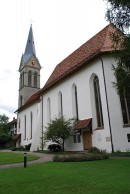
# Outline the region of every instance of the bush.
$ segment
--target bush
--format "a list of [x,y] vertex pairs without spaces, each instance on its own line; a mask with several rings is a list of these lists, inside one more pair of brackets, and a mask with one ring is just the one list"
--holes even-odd
[[18,147],[10,147],[10,150],[15,151],[25,151],[25,148],[22,146]]
[[17,151],[17,148],[15,147],[10,147],[9,149],[13,151]]
[[21,146],[16,149],[20,151],[25,151],[25,148],[22,146]]
[[53,152],[57,152],[61,151],[61,146],[58,144],[50,144],[48,147],[49,150]]
[[96,147],[93,147],[89,149],[88,152],[91,153],[102,153],[102,151]]
[[116,151],[110,154],[110,156],[115,157],[130,157],[130,151],[124,152],[122,152],[119,150]]
[[59,156],[55,155],[57,156],[54,156],[53,161],[56,162],[79,162],[88,161],[101,160],[108,159],[109,157],[109,155],[107,154],[77,154],[73,155]]
[[27,145],[25,145],[25,150],[29,151],[31,146],[31,143]]
[[10,150],[15,151],[29,151],[31,146],[31,144],[27,144],[29,145],[25,145],[25,148],[24,146],[14,147],[10,147]]

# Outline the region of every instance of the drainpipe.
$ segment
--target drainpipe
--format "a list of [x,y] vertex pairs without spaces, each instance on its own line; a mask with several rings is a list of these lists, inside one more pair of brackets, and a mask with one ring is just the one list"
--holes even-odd
[[108,118],[108,119],[110,131],[111,144],[112,152],[114,152],[113,140],[112,135],[111,122],[110,118],[110,114],[108,102],[107,89],[106,85],[105,74],[103,60],[100,55],[99,58],[101,60],[103,75],[104,84],[105,90],[106,102],[107,106]]
[[43,96],[41,97],[42,105],[42,152],[43,150]]

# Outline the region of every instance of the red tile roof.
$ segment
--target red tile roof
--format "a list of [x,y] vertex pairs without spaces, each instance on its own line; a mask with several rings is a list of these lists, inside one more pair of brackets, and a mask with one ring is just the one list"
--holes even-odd
[[72,73],[78,70],[82,67],[86,65],[89,61],[93,59],[100,54],[106,52],[112,51],[112,42],[110,38],[110,32],[115,32],[113,31],[118,30],[111,25],[108,25],[102,30],[89,40],[80,47],[66,58],[60,63],[58,64],[52,73],[42,90],[43,91],[44,91],[55,85],[58,82],[69,76]]
[[73,73],[77,71],[86,65],[91,61],[93,60],[101,54],[103,53],[112,51],[112,42],[110,38],[110,33],[118,29],[114,28],[111,24],[107,26],[93,37],[75,51],[62,61],[62,62],[58,64],[54,70],[43,88],[37,93],[30,97],[26,103],[22,107],[18,109],[18,111],[22,110],[33,103],[40,99],[40,92],[41,94],[43,93],[58,83],[62,80],[69,76]]
[[14,112],[17,112],[22,111],[23,110],[29,106],[35,103],[36,102],[40,101],[40,90],[34,94],[26,101],[24,105],[19,108],[17,108],[19,109]]
[[13,124],[17,123],[17,119],[13,118],[13,120],[8,123]]
[[75,126],[75,130],[84,129],[90,126],[92,121],[92,118],[87,118],[89,119],[79,120]]

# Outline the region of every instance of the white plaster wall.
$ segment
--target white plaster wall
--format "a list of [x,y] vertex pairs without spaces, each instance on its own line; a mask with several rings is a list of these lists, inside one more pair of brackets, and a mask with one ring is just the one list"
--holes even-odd
[[[110,129],[109,126],[106,98],[103,75],[102,66],[101,60],[99,59],[88,65],[81,70],[76,73],[48,91],[43,95],[43,119],[42,116],[42,101],[34,104],[25,110],[21,111],[18,115],[18,119],[21,118],[21,124],[20,131],[17,132],[22,134],[21,145],[26,145],[32,142],[31,150],[33,151],[40,147],[41,142],[40,138],[42,133],[42,118],[43,120],[43,131],[45,131],[47,126],[48,121],[47,114],[47,99],[50,98],[51,114],[51,119],[54,119],[58,114],[58,95],[60,91],[62,93],[63,111],[63,115],[67,118],[73,118],[72,97],[72,86],[74,83],[77,87],[78,105],[79,118],[80,120],[88,118],[92,118],[92,145],[99,148],[99,149],[106,150],[111,153]],[[112,81],[116,81],[115,80],[112,69],[112,64],[116,62],[110,57],[106,56],[102,57],[104,66],[107,91],[109,109],[111,126],[113,140],[114,150],[120,149],[122,151],[126,151],[126,149],[130,149],[130,144],[127,139],[127,133],[130,133],[130,128],[123,128],[123,122],[122,118],[121,107],[119,97],[112,86]],[[102,107],[104,123],[104,129],[100,129],[96,130],[97,127],[96,122],[95,104],[93,96],[93,90],[91,82],[91,76],[95,73],[99,79],[100,90],[102,103]],[[82,135],[81,138],[81,143],[73,143],[73,136],[69,136],[71,137],[65,142],[65,149],[68,150],[79,151],[84,150]],[[33,113],[33,137],[31,141],[30,137],[30,114],[31,110]],[[24,115],[26,114],[27,129],[27,133],[26,140],[24,140]]]
[[[21,132],[21,145],[24,146],[29,144],[32,143],[31,150],[31,151],[38,150],[36,149],[40,147],[41,128],[41,120],[40,107],[40,103],[35,103],[33,105],[18,113],[18,118],[17,129],[17,133],[20,134]],[[32,139],[30,138],[31,136],[31,119],[30,115],[32,111],[33,116],[32,125]],[[24,121],[25,116],[26,114],[26,139],[24,139],[25,129],[25,119]],[[20,129],[19,126],[19,118],[20,120]]]
[[105,71],[106,81],[108,97],[109,104],[110,116],[112,129],[112,133],[114,148],[115,152],[116,150],[120,150],[123,151],[130,150],[130,142],[128,142],[127,137],[127,133],[130,133],[130,127],[123,128],[123,120],[121,108],[120,99],[118,94],[116,93],[115,88],[112,87],[112,83],[114,80],[114,82],[116,81],[115,77],[113,73],[115,73],[110,69],[112,68],[112,64],[114,64],[114,61],[111,57],[111,61],[110,59],[109,61],[110,57],[103,57],[104,67]]
[[[53,88],[45,94],[44,95],[44,115],[43,113],[44,126],[47,126],[47,115],[46,111],[47,105],[47,99],[49,96],[51,103],[51,119],[54,119],[55,116],[58,116],[58,94],[60,90],[62,94],[63,108],[63,116],[64,114],[67,118],[71,118],[73,117],[72,104],[72,86],[74,83],[77,87],[78,104],[79,118],[80,119],[93,118],[93,123],[95,123],[95,119],[93,114],[92,113],[92,109],[91,107],[93,102],[92,101],[90,94],[90,78],[93,73],[97,75],[99,78],[100,88],[102,103],[103,114],[104,122],[104,129],[100,130],[95,130],[95,125],[93,128],[92,140],[93,146],[99,147],[101,149],[106,149],[107,151],[111,151],[111,143],[106,141],[106,138],[110,137],[110,132],[109,130],[108,119],[106,101],[105,94],[103,77],[101,61],[100,60],[96,60],[96,61],[87,66],[62,82],[58,85]],[[65,142],[67,142],[65,148],[68,150],[83,150],[83,141],[80,142],[82,143],[76,143],[78,144],[73,143],[72,137],[71,137]]]

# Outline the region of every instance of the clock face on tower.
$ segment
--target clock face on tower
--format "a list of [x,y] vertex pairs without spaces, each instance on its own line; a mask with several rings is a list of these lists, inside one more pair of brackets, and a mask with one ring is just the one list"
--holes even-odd
[[35,60],[32,60],[31,62],[34,67],[35,64]]

